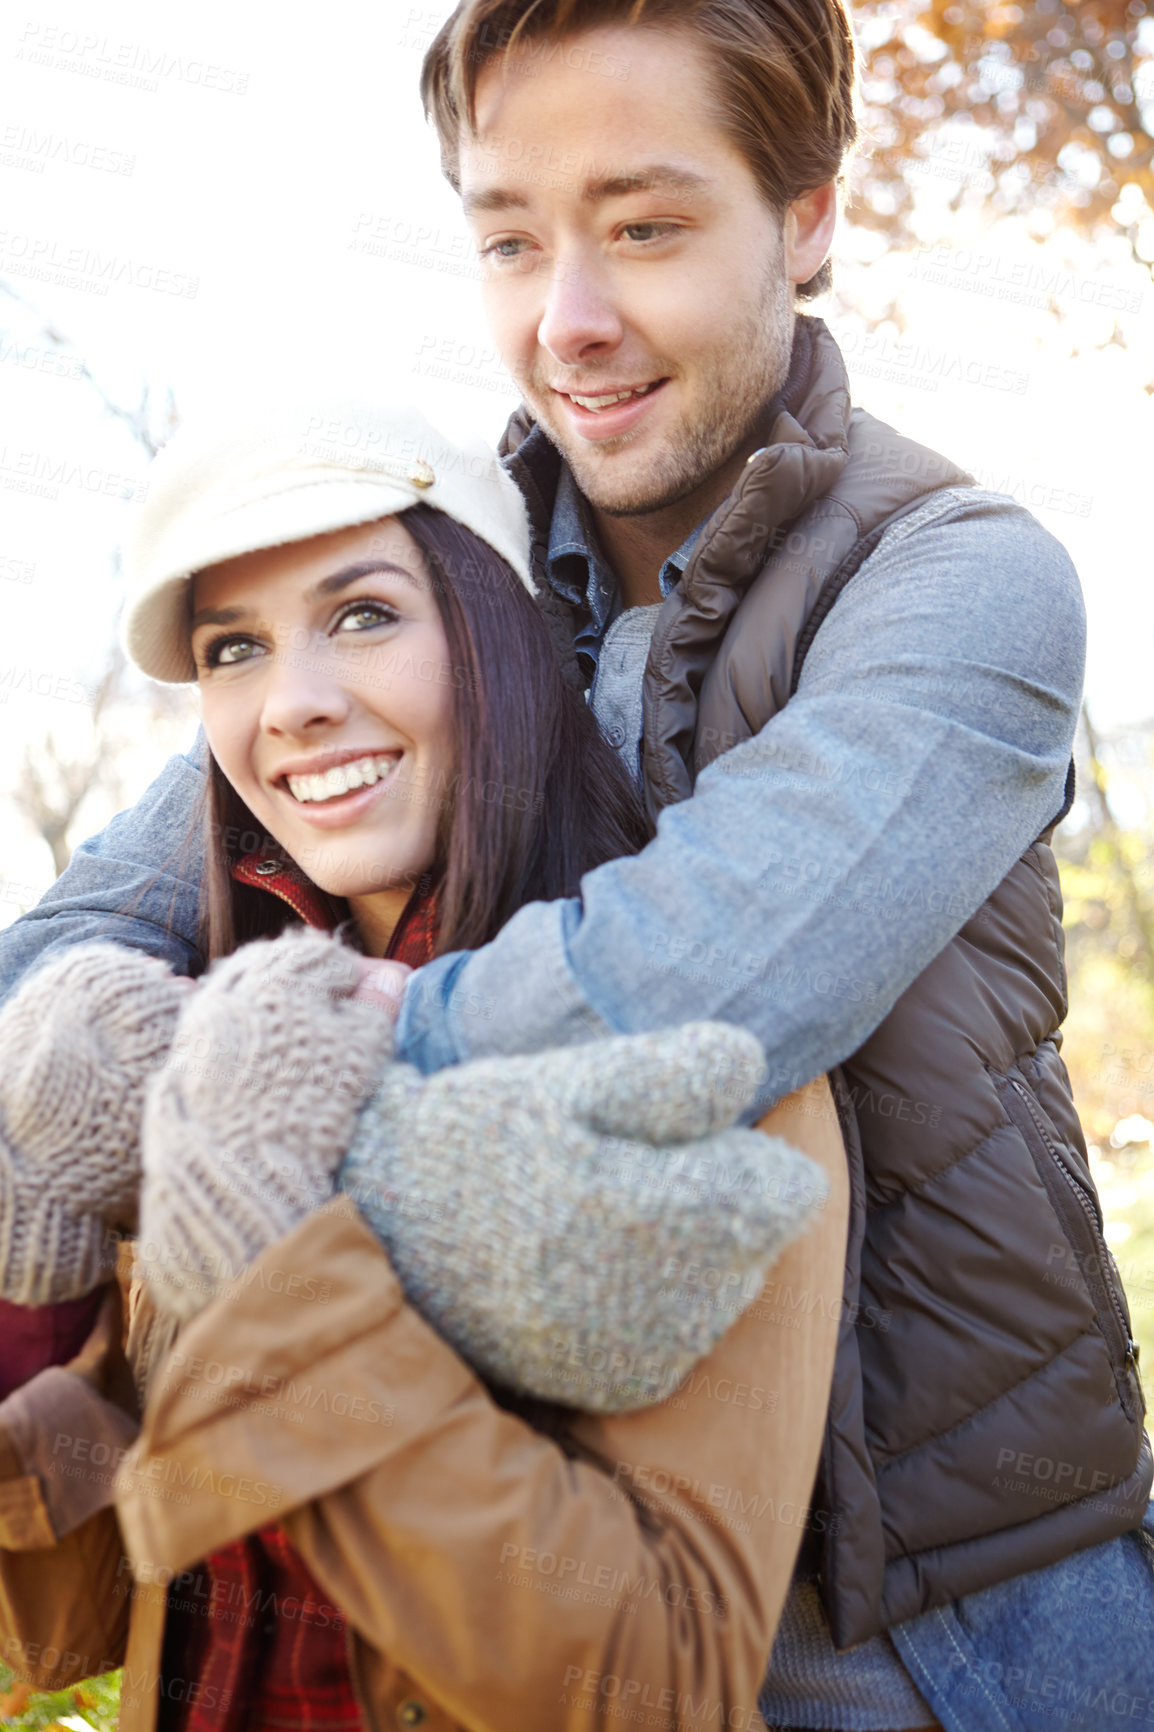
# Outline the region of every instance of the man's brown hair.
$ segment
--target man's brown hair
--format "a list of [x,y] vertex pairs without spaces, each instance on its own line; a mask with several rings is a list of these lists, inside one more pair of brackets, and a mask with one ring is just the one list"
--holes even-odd
[[[855,137],[855,53],[851,26],[844,0],[462,0],[432,43],[422,68],[421,95],[440,138],[444,173],[459,191],[459,143],[462,129],[475,126],[475,88],[483,66],[520,45],[554,44],[595,28],[625,24],[646,28],[686,27],[709,53],[719,123],[747,161],[768,204],[780,216],[791,201],[839,176]],[[828,260],[814,278],[797,289],[807,299],[830,286]]]

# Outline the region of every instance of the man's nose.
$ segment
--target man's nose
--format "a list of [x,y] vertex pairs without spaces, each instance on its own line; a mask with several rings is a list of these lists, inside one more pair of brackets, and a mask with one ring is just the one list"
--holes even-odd
[[349,693],[341,679],[339,662],[323,637],[311,641],[307,647],[277,652],[272,658],[266,674],[261,724],[265,731],[284,736],[298,736],[322,727],[338,725],[348,718],[351,706]]
[[561,364],[572,366],[593,357],[611,352],[621,340],[623,326],[607,275],[593,263],[572,254],[559,253],[552,262],[546,283],[544,307],[538,330],[538,343]]

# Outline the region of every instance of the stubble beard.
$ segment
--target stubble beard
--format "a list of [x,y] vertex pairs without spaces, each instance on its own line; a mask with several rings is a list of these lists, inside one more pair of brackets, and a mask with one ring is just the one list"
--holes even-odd
[[[585,442],[564,435],[543,419],[542,428],[565,459],[582,494],[607,517],[647,516],[678,504],[698,490],[748,442],[770,399],[780,390],[788,374],[794,322],[794,288],[775,257],[766,271],[756,303],[712,359],[708,372],[700,377],[697,411],[674,429],[661,448],[639,465],[629,461],[629,449],[643,434],[627,434],[603,445],[604,455],[591,453]],[[530,404],[548,402],[548,388],[525,391]],[[657,366],[653,376],[679,377],[675,366]]]

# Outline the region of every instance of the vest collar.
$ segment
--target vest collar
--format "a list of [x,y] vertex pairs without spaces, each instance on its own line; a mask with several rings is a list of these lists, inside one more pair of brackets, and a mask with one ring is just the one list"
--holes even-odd
[[841,350],[821,319],[798,316],[788,380],[776,399],[767,444],[752,454],[736,487],[708,521],[685,573],[684,590],[691,603],[703,598],[720,585],[744,592],[780,542],[782,531],[836,484],[849,459],[850,389]]

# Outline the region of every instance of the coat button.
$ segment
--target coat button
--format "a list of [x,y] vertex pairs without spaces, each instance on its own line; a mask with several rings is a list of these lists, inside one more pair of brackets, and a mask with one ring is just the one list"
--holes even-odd
[[264,860],[257,863],[254,868],[256,875],[264,877],[275,875],[279,872],[280,868],[279,862],[272,860]]
[[398,1707],[396,1713],[397,1725],[404,1727],[418,1727],[424,1724],[427,1718],[427,1710],[423,1703],[415,1699],[410,1698],[402,1702]]

